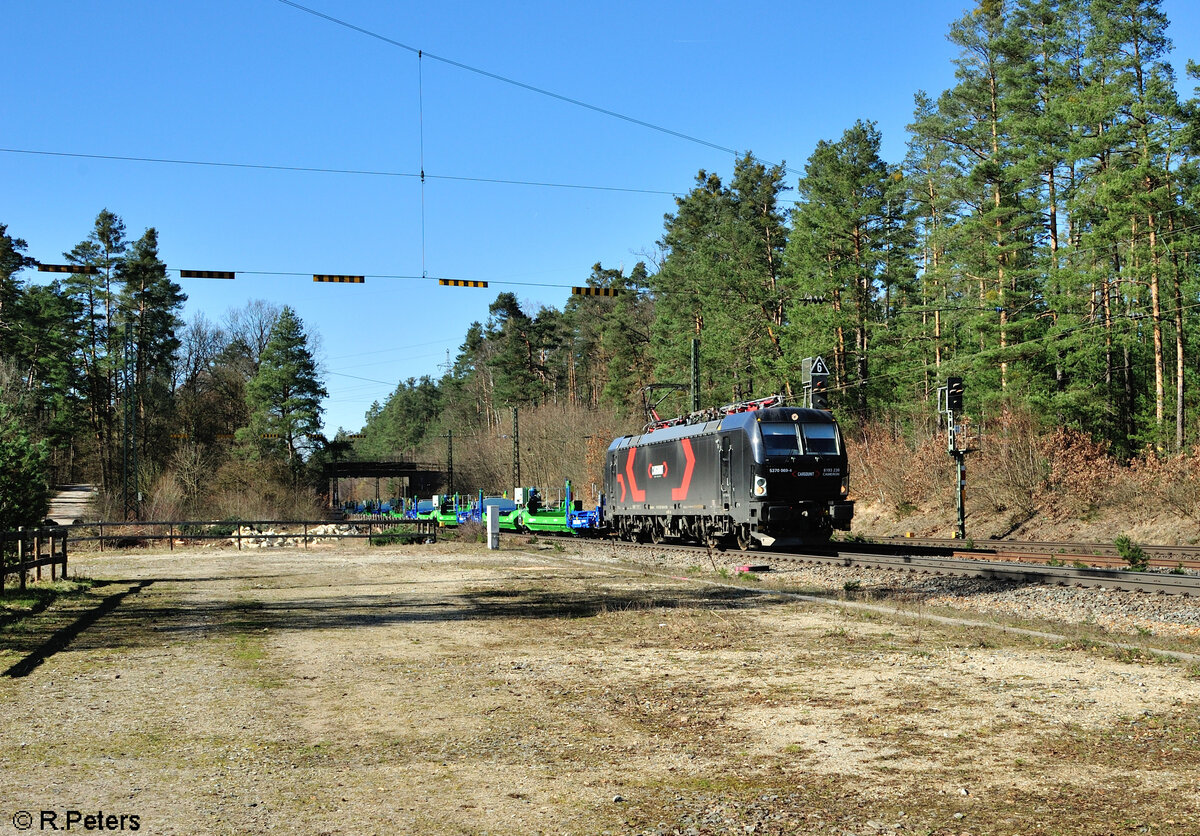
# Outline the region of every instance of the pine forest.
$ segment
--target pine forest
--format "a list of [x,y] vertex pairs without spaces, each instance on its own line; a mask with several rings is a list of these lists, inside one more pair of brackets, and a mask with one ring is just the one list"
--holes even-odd
[[[722,171],[701,171],[664,220],[654,250],[626,271],[597,263],[578,283],[620,291],[616,296],[573,296],[561,309],[532,306],[503,291],[465,335],[444,374],[406,380],[366,414],[363,429],[319,435],[322,387],[305,324],[287,307],[259,301],[214,322],[203,316],[182,323],[183,292],[164,269],[154,228],[134,240],[107,208],[66,259],[81,270],[49,284],[32,281],[17,216],[0,225],[0,449],[39,483],[95,481],[116,513],[122,468],[134,454],[147,517],[303,512],[320,502],[316,466],[331,455],[441,460],[451,431],[460,488],[498,493],[510,489],[512,410],[519,411],[523,482],[553,486],[565,477],[594,488],[608,440],[644,425],[646,385],[690,382],[692,342],[699,340],[700,402],[707,406],[780,393],[794,402],[801,396],[801,359],[820,355],[828,363],[830,403],[851,445],[855,495],[894,521],[951,503],[951,468],[938,427],[937,392],[949,376],[963,377],[978,488],[971,500],[1006,534],[1048,509],[1082,519],[1149,490],[1177,515],[1200,515],[1200,263],[1200,98],[1176,93],[1200,83],[1200,65],[1188,61],[1183,84],[1168,61],[1169,25],[1157,0],[983,0],[947,30],[957,51],[952,88],[915,92],[904,159],[883,159],[883,135],[868,115],[818,144],[801,164],[766,164],[748,150]],[[690,398],[669,393],[658,411],[687,412]],[[122,428],[132,420],[138,427],[133,451]]]

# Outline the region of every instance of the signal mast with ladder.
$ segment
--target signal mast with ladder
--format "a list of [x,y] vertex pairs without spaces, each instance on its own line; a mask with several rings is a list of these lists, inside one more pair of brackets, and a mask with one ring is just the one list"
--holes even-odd
[[964,426],[955,422],[956,414],[961,416],[964,411],[964,388],[963,379],[958,376],[949,376],[945,387],[938,387],[938,413],[946,415],[947,433],[947,451],[955,460],[957,467],[957,485],[956,496],[957,518],[957,531],[955,535],[958,539],[965,539],[965,491],[966,487],[965,466],[965,455],[969,451]]

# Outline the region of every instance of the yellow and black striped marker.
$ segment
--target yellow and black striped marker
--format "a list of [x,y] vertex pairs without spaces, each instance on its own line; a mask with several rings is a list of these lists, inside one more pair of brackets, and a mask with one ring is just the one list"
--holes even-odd
[[99,274],[99,268],[91,265],[71,265],[49,264],[38,263],[38,270],[42,272],[65,273],[93,275]]
[[577,287],[572,287],[572,295],[579,295],[598,296],[613,297],[619,295],[619,289],[606,287]]
[[365,277],[360,275],[336,275],[314,274],[313,279],[314,282],[351,283],[365,283]]
[[212,271],[192,270],[180,269],[181,278],[220,279],[233,280],[235,277],[235,273],[231,271]]
[[464,287],[487,288],[489,283],[486,281],[460,280],[454,279],[439,279],[439,285],[445,286]]

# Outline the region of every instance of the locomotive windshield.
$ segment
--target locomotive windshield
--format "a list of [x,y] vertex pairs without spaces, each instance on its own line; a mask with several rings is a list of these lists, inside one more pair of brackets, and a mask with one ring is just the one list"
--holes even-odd
[[838,451],[838,443],[836,427],[832,424],[760,423],[764,447],[764,453],[770,456],[799,455],[803,454],[812,455],[836,455]]
[[830,454],[834,455],[838,453],[838,443],[836,427],[834,424],[802,424],[801,428],[803,432],[805,451],[811,455],[823,455]]
[[764,445],[764,451],[766,455],[800,455],[801,449],[801,442],[798,425],[790,423],[761,423],[761,428]]

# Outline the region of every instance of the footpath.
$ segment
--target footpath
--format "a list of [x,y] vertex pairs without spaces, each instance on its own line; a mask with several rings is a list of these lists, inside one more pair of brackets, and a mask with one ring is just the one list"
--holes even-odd
[[97,489],[95,485],[86,484],[58,486],[58,491],[51,500],[47,518],[58,524],[69,524],[79,520],[87,520],[91,503],[97,494]]

